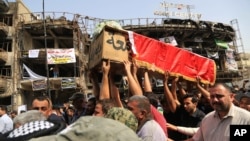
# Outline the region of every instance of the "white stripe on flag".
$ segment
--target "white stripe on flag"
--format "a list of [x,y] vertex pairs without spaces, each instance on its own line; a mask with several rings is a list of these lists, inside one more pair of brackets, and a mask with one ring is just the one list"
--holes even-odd
[[130,44],[131,42],[131,47],[134,54],[137,54],[135,43],[134,39],[134,35],[132,31],[128,31],[129,38]]

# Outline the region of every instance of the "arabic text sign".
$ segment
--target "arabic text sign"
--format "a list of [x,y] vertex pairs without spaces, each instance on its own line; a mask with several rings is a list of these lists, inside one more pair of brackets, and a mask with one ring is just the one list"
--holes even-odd
[[74,63],[76,62],[75,53],[75,52],[74,48],[70,48],[72,49],[47,49],[47,60],[48,64],[59,64]]
[[39,90],[43,90],[47,88],[47,84],[45,79],[41,79],[37,80],[33,80],[32,83],[32,87],[33,91]]
[[194,19],[195,18],[200,19],[202,15],[201,14],[193,13],[189,13],[174,11],[156,11],[155,10],[154,15],[165,16],[178,17],[185,18],[189,18],[190,17]]
[[28,53],[29,57],[30,58],[38,58],[39,52],[39,50],[37,49],[32,49],[34,50],[29,50],[29,55]]
[[122,62],[125,60],[128,60],[128,52],[126,44],[125,34],[127,34],[127,32],[125,33],[117,29],[116,29],[106,26],[97,38],[93,41],[92,42],[90,50],[89,59],[89,68],[93,68],[94,67],[100,63],[102,59],[109,59],[113,61]]
[[225,52],[226,56],[226,60],[225,64],[226,68],[230,71],[238,71],[238,65],[234,58],[234,54],[233,56],[234,53],[232,49],[227,49]]
[[[194,5],[190,5],[180,4],[169,3],[164,1],[165,2],[161,2],[161,8],[164,8],[164,12],[163,10],[158,10],[154,11],[154,15],[157,15],[171,17],[169,16],[174,17],[189,18],[193,19],[194,18],[200,19],[201,18],[201,14],[193,13],[190,12],[190,9],[194,9]],[[185,9],[189,12],[179,12],[179,10],[181,10],[183,9]],[[178,11],[169,11],[170,8],[174,10],[178,10]]]
[[76,86],[75,79],[73,78],[62,78],[61,85],[62,89],[72,88],[76,88]]

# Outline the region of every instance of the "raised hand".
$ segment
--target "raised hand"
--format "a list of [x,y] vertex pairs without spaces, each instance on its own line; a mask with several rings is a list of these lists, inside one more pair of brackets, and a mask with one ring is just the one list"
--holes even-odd
[[135,60],[133,60],[132,63],[132,71],[133,75],[136,75],[137,73],[138,67]]
[[103,74],[107,75],[109,73],[110,67],[110,60],[106,60],[108,61],[103,61],[102,64],[102,68]]
[[168,81],[169,77],[170,76],[169,71],[165,71],[164,74],[164,81]]
[[131,62],[129,61],[123,61],[123,62],[125,69],[125,70],[127,74],[130,73],[131,73]]

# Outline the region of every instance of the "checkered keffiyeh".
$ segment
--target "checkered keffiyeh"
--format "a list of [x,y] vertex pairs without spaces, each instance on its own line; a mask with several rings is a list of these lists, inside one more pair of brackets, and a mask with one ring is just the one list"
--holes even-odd
[[21,136],[27,135],[33,133],[37,131],[40,131],[44,129],[48,129],[54,126],[54,124],[48,121],[34,121],[32,122],[26,123],[18,128],[14,129],[8,136],[7,138],[15,138]]

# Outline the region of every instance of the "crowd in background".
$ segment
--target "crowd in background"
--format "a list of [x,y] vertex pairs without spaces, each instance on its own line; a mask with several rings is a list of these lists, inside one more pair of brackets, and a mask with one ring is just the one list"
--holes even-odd
[[[153,75],[146,69],[138,68],[135,61],[124,61],[124,76],[117,75],[112,73],[112,63],[108,60],[103,60],[101,70],[90,70],[89,77],[93,86],[93,97],[88,99],[85,94],[81,92],[77,92],[72,95],[69,100],[64,102],[62,106],[55,106],[47,96],[34,97],[29,110],[20,112],[19,114],[15,111],[8,113],[6,106],[0,106],[0,140],[32,140],[36,141],[43,140],[72,140],[83,139],[96,141],[102,138],[126,140],[160,141],[173,140],[177,141],[180,140],[207,140],[211,141],[222,140],[229,140],[229,124],[250,124],[250,97],[245,86],[248,81],[244,81],[243,86],[237,86],[231,87],[223,83],[217,83],[211,86],[202,84],[198,75],[195,82],[186,81],[180,76],[174,75],[167,71],[158,79],[163,83],[161,95],[154,93],[152,81]],[[123,85],[128,91],[121,91],[116,82],[117,77],[121,81]],[[98,80],[98,73],[102,73],[102,77],[101,81]],[[120,131],[126,131],[124,134]]]

